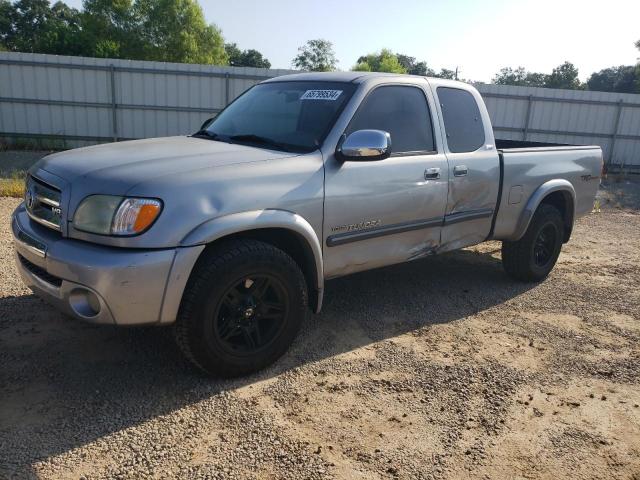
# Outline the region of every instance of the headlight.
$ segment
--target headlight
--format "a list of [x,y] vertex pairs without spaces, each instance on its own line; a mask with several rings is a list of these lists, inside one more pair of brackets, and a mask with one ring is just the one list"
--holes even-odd
[[140,198],[129,198],[107,195],[93,195],[84,199],[75,212],[73,223],[75,228],[86,232],[104,235],[128,236],[141,234],[151,226],[161,212],[162,202],[156,199]]

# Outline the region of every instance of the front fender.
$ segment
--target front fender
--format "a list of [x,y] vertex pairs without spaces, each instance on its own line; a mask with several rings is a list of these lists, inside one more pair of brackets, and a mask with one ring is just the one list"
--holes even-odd
[[212,219],[201,224],[186,235],[180,243],[183,247],[207,244],[224,237],[238,233],[267,228],[280,228],[289,230],[301,236],[306,242],[313,255],[315,265],[318,296],[316,312],[321,309],[324,279],[321,243],[311,225],[304,218],[297,214],[286,210],[268,209],[236,213]]
[[554,192],[559,191],[569,193],[572,199],[570,207],[571,223],[575,217],[576,192],[573,186],[568,180],[562,179],[553,179],[544,183],[533,192],[520,216],[514,234],[509,240],[516,241],[522,238],[526,232],[533,216],[538,207],[545,197]]

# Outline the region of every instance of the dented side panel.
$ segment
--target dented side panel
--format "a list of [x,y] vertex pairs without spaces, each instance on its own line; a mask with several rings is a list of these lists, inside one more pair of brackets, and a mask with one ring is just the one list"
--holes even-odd
[[419,259],[436,253],[439,240],[438,236],[439,228],[430,230],[419,230],[400,234],[394,238],[390,236],[381,237],[338,247],[331,247],[330,259],[326,257],[325,268],[330,267],[331,272],[325,272],[328,278],[334,278],[358,272]]
[[[426,155],[409,157],[393,157],[379,162],[346,162],[341,165],[327,168],[326,181],[324,244],[325,274],[329,278],[412,259],[434,250],[439,245],[442,219],[446,202],[447,184],[444,179],[426,181],[423,177],[425,169],[439,165],[442,171],[446,172],[446,160],[443,155]],[[352,235],[351,242],[341,244],[332,240],[346,233]],[[370,237],[379,231],[381,236]]]
[[[440,242],[440,232],[446,205],[447,191],[448,164],[443,151],[435,104],[426,80],[413,77],[394,77],[392,83],[386,77],[367,80],[355,94],[350,105],[346,108],[326,143],[325,158],[325,195],[323,240],[325,277],[331,278],[382,266],[420,258],[435,251]],[[420,88],[424,93],[431,112],[437,151],[432,153],[401,155],[378,161],[354,161],[340,162],[334,157],[335,146],[362,100],[370,91],[381,85],[391,83],[395,85],[405,84]],[[440,178],[425,178],[426,169],[440,169]]]

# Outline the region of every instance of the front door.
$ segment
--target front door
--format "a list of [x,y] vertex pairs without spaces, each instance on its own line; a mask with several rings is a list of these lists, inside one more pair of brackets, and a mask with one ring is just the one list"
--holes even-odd
[[364,129],[376,129],[388,132],[391,137],[391,157],[377,161],[350,161],[342,162],[332,159],[326,166],[325,193],[324,242],[325,275],[329,278],[422,257],[433,253],[440,243],[441,226],[446,207],[448,170],[445,154],[437,151],[430,111],[425,91],[417,85],[379,85],[369,92],[354,115],[345,134]]

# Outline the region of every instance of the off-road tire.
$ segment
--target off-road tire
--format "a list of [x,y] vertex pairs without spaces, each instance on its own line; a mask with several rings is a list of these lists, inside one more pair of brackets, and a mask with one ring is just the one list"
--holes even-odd
[[[564,225],[561,213],[556,207],[548,204],[542,204],[537,209],[524,236],[516,242],[502,241],[502,263],[507,274],[514,279],[525,282],[538,282],[546,278],[555,265],[561,250],[564,236]],[[554,241],[549,249],[549,259],[541,265],[536,262],[536,242],[540,240],[541,232],[553,232]]]
[[[207,374],[223,377],[234,377],[249,374],[270,365],[286,352],[296,336],[302,323],[308,312],[308,294],[305,279],[297,263],[283,251],[267,243],[248,239],[238,239],[215,246],[205,251],[193,271],[185,289],[174,330],[175,339],[184,356],[195,366]],[[272,276],[278,282],[287,296],[288,310],[283,321],[281,330],[265,350],[255,354],[234,355],[224,348],[224,344],[215,333],[214,319],[228,288],[243,277],[261,274]]]

